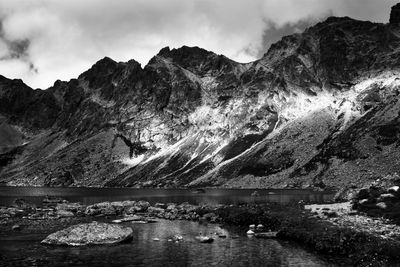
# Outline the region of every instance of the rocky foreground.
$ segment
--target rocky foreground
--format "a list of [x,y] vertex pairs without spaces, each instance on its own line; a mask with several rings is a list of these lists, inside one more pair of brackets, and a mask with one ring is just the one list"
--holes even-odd
[[[92,234],[110,227],[114,230],[107,233],[123,233],[123,237],[112,237],[112,242],[119,242],[127,239],[130,235],[124,235],[130,230],[125,227],[137,223],[145,223],[156,222],[160,219],[177,220],[190,220],[208,223],[217,223],[236,226],[243,229],[243,233],[247,232],[247,227],[251,224],[263,224],[266,230],[277,232],[277,238],[297,241],[322,254],[349,258],[351,263],[362,266],[383,266],[392,265],[400,262],[400,226],[391,219],[386,218],[383,212],[381,216],[373,217],[369,216],[366,212],[355,209],[357,200],[360,195],[365,194],[365,190],[355,196],[353,202],[318,205],[304,205],[300,203],[285,205],[280,205],[272,203],[264,204],[226,205],[194,205],[187,203],[178,204],[174,203],[157,203],[153,205],[146,201],[131,201],[103,202],[87,206],[58,199],[47,198],[41,207],[36,207],[22,200],[17,200],[13,206],[0,208],[0,228],[3,233],[12,235],[14,231],[18,231],[50,233],[55,232],[46,239],[48,244],[59,244],[60,239],[66,236],[71,237],[70,233],[78,230],[80,238],[88,233]],[[96,244],[89,240],[97,240],[90,236],[78,244]],[[89,226],[97,229],[93,231],[83,231]],[[92,221],[102,221],[108,224],[96,223]],[[388,211],[392,216],[394,211]],[[106,243],[110,240],[105,237]],[[120,222],[124,225],[119,227]]]

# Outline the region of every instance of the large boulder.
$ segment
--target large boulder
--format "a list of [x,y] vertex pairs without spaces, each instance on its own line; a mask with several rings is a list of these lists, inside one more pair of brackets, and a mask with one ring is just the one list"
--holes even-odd
[[97,203],[86,207],[85,214],[89,216],[94,216],[101,215],[108,216],[115,215],[117,214],[117,210],[114,207],[110,202],[100,202],[102,203]]
[[179,212],[179,213],[183,214],[187,214],[188,213],[193,212],[198,209],[198,206],[190,204],[186,202],[183,203],[177,206],[177,208]]
[[[138,201],[125,200],[127,201],[104,202],[94,204],[86,207],[85,214],[89,216],[101,216],[101,215],[105,216],[120,215],[124,213],[130,214],[141,211],[146,211],[150,204],[145,201]],[[131,209],[134,212],[130,212]]]
[[147,210],[148,214],[151,215],[157,215],[162,214],[166,211],[164,209],[157,207],[149,207]]
[[116,210],[117,214],[121,214],[125,211],[127,210],[131,207],[135,206],[137,202],[135,201],[128,200],[124,201],[117,201],[111,202],[111,204],[114,208]]
[[19,209],[28,210],[32,210],[36,208],[36,205],[33,204],[26,201],[26,200],[19,198],[20,199],[16,199],[11,206]]
[[56,213],[57,216],[61,218],[73,217],[75,214],[71,211],[61,210],[57,210]]
[[360,190],[355,196],[353,200],[353,209],[363,212],[370,216],[377,217],[384,217],[388,219],[392,219],[396,223],[400,224],[400,201],[399,186],[394,186],[386,189],[382,187],[371,186],[370,188],[365,188]]
[[134,205],[126,210],[126,214],[134,214],[138,212],[146,212],[150,206],[150,203],[146,201],[141,200],[137,202],[136,201],[135,205]]
[[123,242],[132,239],[132,229],[129,227],[124,227],[117,225],[113,224],[101,223],[94,221],[95,222],[75,225],[59,231],[49,235],[41,242],[42,244],[57,245],[79,246],[90,245],[111,244]]
[[61,204],[56,204],[58,205],[54,208],[58,211],[66,211],[76,213],[82,213],[84,212],[86,207],[79,203],[59,203]]

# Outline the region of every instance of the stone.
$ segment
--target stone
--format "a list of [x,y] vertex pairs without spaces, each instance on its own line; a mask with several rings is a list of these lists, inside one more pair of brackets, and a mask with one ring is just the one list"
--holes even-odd
[[165,211],[164,209],[156,207],[149,207],[147,211],[149,214],[157,214],[164,213]]
[[146,222],[146,218],[142,216],[137,215],[133,215],[131,216],[127,216],[123,218],[119,219],[116,219],[111,222],[115,223],[119,223],[132,221],[133,222]]
[[201,243],[212,243],[214,240],[211,236],[199,235],[200,236],[196,236],[195,239],[197,240]]
[[169,203],[167,206],[166,211],[171,211],[175,209],[176,209],[176,205],[173,203]]
[[249,230],[245,233],[250,236],[255,234],[256,233],[252,230]]
[[377,200],[377,202],[385,202],[390,201],[388,202],[392,201],[396,201],[397,199],[395,195],[394,197],[394,195],[390,193],[385,193],[387,194],[381,194]]
[[51,245],[58,245],[79,246],[92,245],[111,244],[123,242],[132,239],[132,235],[133,231],[130,227],[124,227],[117,225],[113,224],[101,223],[94,221],[95,222],[75,225],[51,234],[44,239],[41,243]]
[[121,214],[131,207],[135,206],[137,202],[135,201],[127,200],[125,201],[117,201],[109,203],[114,207],[114,208],[118,214]]
[[324,214],[324,215],[329,218],[333,218],[338,217],[338,216],[337,212],[333,211],[326,211],[322,213]]
[[275,238],[277,237],[277,233],[279,232],[262,232],[260,233],[255,233],[255,237],[258,238],[268,239]]
[[142,216],[137,215],[133,215],[131,216],[127,216],[122,219],[122,221],[142,221],[146,219]]
[[358,200],[363,199],[368,199],[370,196],[369,189],[365,188],[361,189],[360,189],[356,197]]
[[214,213],[207,213],[205,214],[204,214],[202,218],[204,218],[202,219],[213,223],[214,223],[218,221],[218,215],[217,215]]
[[124,213],[131,214],[135,213],[137,210],[141,210],[142,208],[137,206],[139,202],[127,200],[125,201],[103,202],[90,205],[86,207],[85,214],[89,216],[105,216],[120,215]]
[[146,212],[149,207],[150,207],[150,203],[146,201],[142,201],[142,200],[137,202],[125,212],[128,214],[133,214],[137,212]]
[[163,203],[157,203],[153,206],[157,208],[166,209],[167,208],[167,204]]
[[392,186],[394,187],[390,187],[388,190],[388,192],[394,194],[398,194],[400,191],[400,187],[398,186]]
[[180,234],[176,234],[170,238],[172,241],[176,242],[183,241],[183,236],[179,235]]
[[183,214],[192,212],[198,209],[198,206],[190,204],[186,202],[184,203],[183,203],[177,206],[178,211]]
[[13,225],[12,228],[13,231],[16,231],[21,229],[21,226],[19,225]]
[[35,208],[35,205],[27,202],[27,201],[21,198],[14,200],[12,207],[13,206],[20,209],[31,209]]
[[16,215],[20,214],[24,214],[24,211],[20,209],[12,207],[7,207],[9,208],[0,208],[0,217],[6,218],[18,216]]
[[114,208],[110,202],[100,202],[102,203],[97,203],[86,207],[85,214],[89,216],[95,216],[100,215],[105,216],[116,215],[117,213],[116,209]]
[[388,207],[386,203],[384,202],[378,202],[380,203],[376,203],[376,207],[380,208],[381,209],[387,209]]
[[57,211],[60,210],[73,212],[75,213],[80,212],[84,212],[86,207],[79,203],[58,203],[56,207],[55,208]]
[[144,220],[148,223],[155,223],[159,221],[154,218],[148,217]]
[[261,224],[258,224],[256,228],[257,231],[262,231],[264,228],[265,227]]
[[75,214],[73,212],[64,210],[57,210],[56,215],[61,218],[69,217],[73,217]]

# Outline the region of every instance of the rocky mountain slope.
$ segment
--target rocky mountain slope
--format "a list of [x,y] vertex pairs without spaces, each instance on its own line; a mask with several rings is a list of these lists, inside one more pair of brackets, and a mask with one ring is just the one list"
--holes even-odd
[[66,82],[58,81],[48,90],[33,90],[20,81],[0,77],[0,153],[0,181],[7,185],[165,187],[263,187],[290,188],[294,187],[343,188],[361,187],[372,182],[397,183],[396,173],[400,171],[400,105],[399,101],[400,77],[400,27],[397,23],[379,24],[347,18],[331,17],[301,33],[285,37],[271,47],[262,58],[252,63],[242,64],[197,47],[163,48],[143,69],[137,61],[116,62],[109,58],[102,59],[77,78]]

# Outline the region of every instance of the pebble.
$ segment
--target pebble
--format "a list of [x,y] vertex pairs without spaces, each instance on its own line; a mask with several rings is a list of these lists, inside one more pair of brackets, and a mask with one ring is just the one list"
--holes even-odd
[[245,233],[248,235],[253,235],[256,233],[254,231],[250,230],[249,230]]
[[16,231],[21,229],[21,226],[19,225],[13,225],[12,228],[12,230]]

